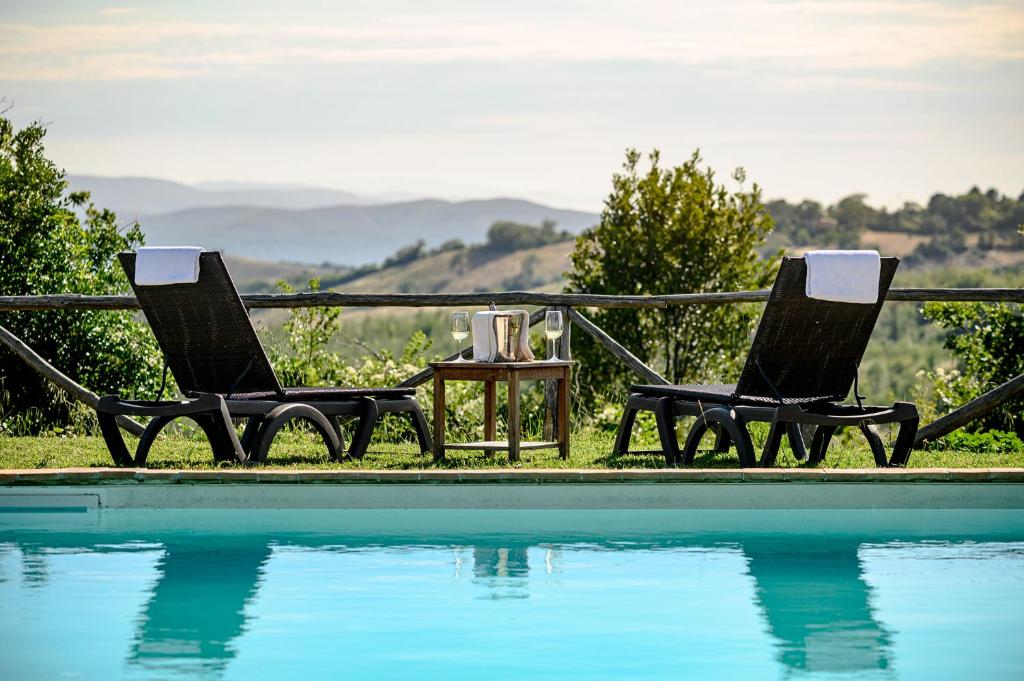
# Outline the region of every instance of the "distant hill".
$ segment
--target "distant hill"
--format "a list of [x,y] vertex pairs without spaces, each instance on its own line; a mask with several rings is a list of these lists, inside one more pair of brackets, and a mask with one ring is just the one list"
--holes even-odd
[[73,190],[91,192],[93,202],[98,206],[111,209],[126,219],[203,207],[226,206],[255,206],[294,209],[306,209],[343,204],[370,204],[398,200],[398,196],[386,197],[371,197],[338,190],[292,185],[257,184],[224,182],[188,185],[166,180],[142,177],[105,177],[86,175],[68,175],[68,182]]
[[455,238],[469,242],[482,242],[489,226],[498,219],[537,225],[546,219],[555,221],[560,229],[577,232],[596,223],[598,216],[591,213],[558,209],[519,199],[492,199],[456,202],[424,200],[370,206],[344,205],[305,210],[292,210],[246,206],[198,208],[139,218],[149,245],[191,244],[224,251],[232,255],[264,260],[353,265],[379,262],[399,248],[421,239],[430,247]]
[[121,220],[139,220],[149,245],[198,245],[245,258],[264,261],[357,266],[382,261],[398,249],[422,239],[429,248],[452,239],[480,243],[491,223],[501,220],[531,224],[553,219],[560,229],[577,232],[597,222],[597,214],[558,209],[523,200],[503,198],[454,202],[433,199],[409,200],[402,194],[367,196],[336,190],[292,185],[222,182],[191,185],[145,177],[111,177],[68,175],[71,190],[90,192],[95,205],[113,210]]

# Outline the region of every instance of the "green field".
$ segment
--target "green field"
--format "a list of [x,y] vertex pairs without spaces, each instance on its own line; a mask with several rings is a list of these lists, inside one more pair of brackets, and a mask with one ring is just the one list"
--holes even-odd
[[[418,453],[415,445],[374,442],[363,460],[330,461],[322,442],[305,433],[281,433],[271,451],[267,467],[301,469],[340,469],[503,468],[510,467],[507,456],[460,451],[450,452],[446,462],[435,464],[430,456]],[[0,437],[0,468],[55,468],[112,466],[111,459],[100,437]],[[553,450],[523,453],[522,460],[511,467],[524,468],[664,468],[664,460],[658,452],[615,457],[611,455],[612,434],[590,430],[573,434],[571,458],[562,461]],[[204,439],[172,435],[159,439],[149,454],[150,468],[205,469],[217,467]],[[909,467],[977,468],[998,467],[1024,467],[1024,453],[973,453],[962,451],[939,450],[914,452]],[[874,468],[874,462],[868,449],[859,439],[852,438],[832,444],[823,468]],[[701,451],[695,463],[696,468],[737,468],[736,453],[723,454]],[[802,466],[785,446],[778,456],[777,467]],[[658,445],[642,439],[633,446],[656,451]],[[755,432],[755,446],[764,441]],[[135,446],[130,438],[129,447]]]

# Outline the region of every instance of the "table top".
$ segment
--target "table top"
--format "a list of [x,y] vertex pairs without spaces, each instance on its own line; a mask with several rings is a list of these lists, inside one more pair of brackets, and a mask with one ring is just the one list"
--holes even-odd
[[514,362],[480,362],[469,360],[465,361],[452,361],[430,362],[429,366],[436,369],[457,368],[469,370],[478,369],[508,369],[512,370],[551,367],[562,367],[571,366],[575,363],[570,360],[559,360],[555,361],[541,360]]

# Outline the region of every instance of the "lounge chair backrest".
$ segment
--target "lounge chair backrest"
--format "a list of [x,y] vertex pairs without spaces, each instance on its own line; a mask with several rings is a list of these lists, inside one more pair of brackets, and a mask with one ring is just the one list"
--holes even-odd
[[187,395],[198,393],[216,393],[220,394],[271,391],[281,394],[281,386],[219,252],[205,252],[200,257],[200,272],[198,282],[152,286],[136,285],[135,280],[135,253],[120,253],[119,259],[180,390]]
[[899,263],[896,257],[882,257],[878,301],[874,305],[831,302],[808,298],[805,293],[807,269],[803,258],[785,257],[782,262],[737,386],[737,394],[770,398],[819,398],[823,401],[842,401],[848,396],[868,342]]

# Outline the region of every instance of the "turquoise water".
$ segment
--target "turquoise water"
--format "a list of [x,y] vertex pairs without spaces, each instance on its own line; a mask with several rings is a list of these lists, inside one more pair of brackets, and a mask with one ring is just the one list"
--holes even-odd
[[0,677],[7,679],[553,679],[1024,679],[1024,511],[110,511],[72,513],[0,513]]

